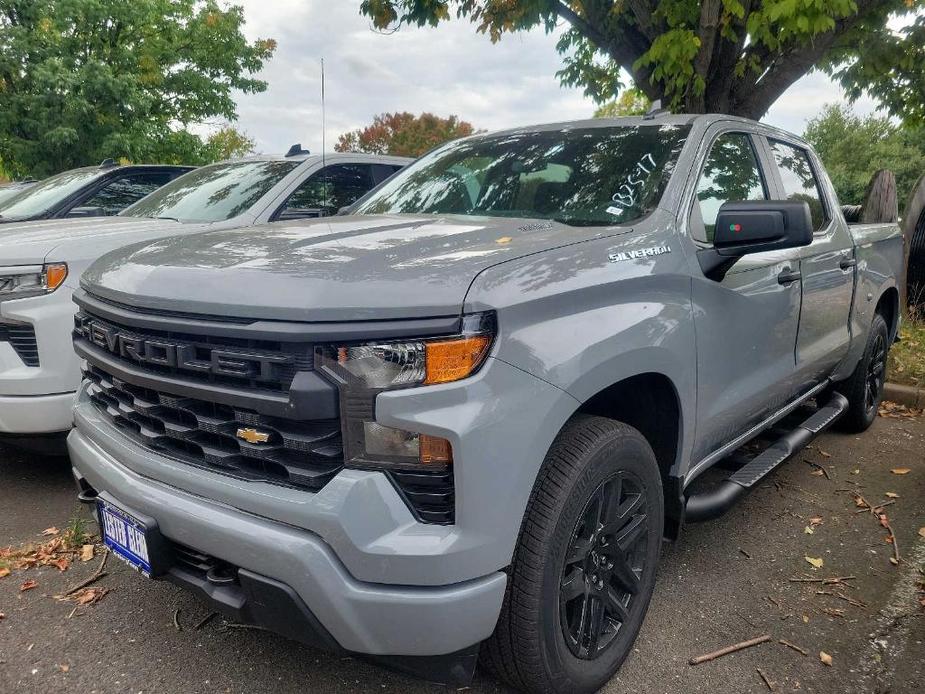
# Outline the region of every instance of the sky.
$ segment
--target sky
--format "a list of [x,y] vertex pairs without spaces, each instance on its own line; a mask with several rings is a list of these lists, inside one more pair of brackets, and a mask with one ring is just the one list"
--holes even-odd
[[[555,73],[563,65],[555,48],[556,36],[538,30],[507,35],[495,46],[466,20],[452,20],[434,28],[403,27],[394,33],[379,33],[359,11],[360,0],[233,0],[244,7],[247,38],[275,38],[279,48],[259,76],[269,84],[265,93],[238,95],[238,128],[255,140],[257,153],[283,152],[296,142],[317,153],[322,148],[321,58],[325,65],[326,118],[325,145],[330,152],[339,134],[368,125],[376,114],[394,111],[431,112],[441,116],[456,115],[480,129],[493,130],[522,125],[592,117],[596,105],[579,90],[561,87]],[[842,101],[840,89],[822,74],[810,74],[793,85],[763,118],[766,122],[799,133],[825,103]],[[854,105],[859,113],[873,112],[876,104],[863,98]]]

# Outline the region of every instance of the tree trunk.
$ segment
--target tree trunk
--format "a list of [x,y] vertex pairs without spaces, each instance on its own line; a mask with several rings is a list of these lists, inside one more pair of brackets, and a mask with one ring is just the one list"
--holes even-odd
[[868,186],[863,203],[860,223],[895,223],[898,219],[897,185],[895,176],[891,170],[880,169],[874,174]]

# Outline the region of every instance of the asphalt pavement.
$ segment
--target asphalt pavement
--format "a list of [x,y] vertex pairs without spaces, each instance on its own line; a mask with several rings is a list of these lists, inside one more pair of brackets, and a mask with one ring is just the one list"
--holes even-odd
[[[656,593],[633,654],[604,691],[660,693],[739,692],[925,692],[925,609],[919,604],[925,562],[925,478],[925,418],[881,418],[864,436],[827,434],[764,481],[760,487],[722,519],[687,528],[681,542],[664,547]],[[359,660],[326,655],[264,631],[233,626],[217,617],[196,629],[209,612],[199,601],[170,584],[146,580],[111,557],[98,586],[109,590],[97,604],[79,606],[53,598],[90,576],[100,559],[74,563],[64,572],[52,567],[14,571],[0,581],[0,692],[274,692],[439,692],[444,688],[407,678]],[[41,530],[53,526],[62,530],[78,510],[67,460],[43,457],[0,446],[0,547],[42,541]],[[694,667],[689,658],[767,634],[771,641]],[[879,518],[856,503],[855,494],[882,508],[895,537],[900,558],[898,565],[890,563],[895,551]],[[470,686],[476,692],[506,691],[482,674]],[[829,577],[851,577],[838,584],[821,582]],[[27,579],[37,582],[34,590],[19,590]],[[823,663],[819,653],[831,655],[831,666]]]

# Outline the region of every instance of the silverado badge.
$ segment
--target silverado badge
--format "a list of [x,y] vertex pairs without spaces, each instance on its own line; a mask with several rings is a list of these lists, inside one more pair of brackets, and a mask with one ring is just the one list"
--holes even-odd
[[252,428],[239,428],[236,433],[236,437],[252,444],[264,443],[268,442],[270,436],[268,433],[262,432]]
[[648,258],[672,252],[667,244],[650,248],[638,249],[613,253],[608,256],[611,262],[616,262]]

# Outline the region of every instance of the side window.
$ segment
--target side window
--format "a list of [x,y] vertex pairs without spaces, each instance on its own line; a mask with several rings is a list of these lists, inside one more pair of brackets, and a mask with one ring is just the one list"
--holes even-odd
[[374,185],[378,185],[405,167],[401,165],[393,164],[373,164],[372,169],[374,181]]
[[292,218],[299,216],[325,216],[336,213],[340,208],[351,204],[361,197],[373,187],[372,173],[370,165],[360,164],[334,164],[314,173],[295,190],[283,206],[280,215]]
[[114,215],[156,190],[171,180],[175,176],[170,172],[147,173],[130,175],[113,179],[79,205],[82,207],[101,208],[106,216]]
[[821,189],[817,180],[807,151],[803,149],[775,140],[770,140],[771,148],[781,176],[784,191],[787,200],[802,200],[808,203],[811,212],[814,230],[818,231],[823,228],[828,220],[822,200]]
[[717,215],[721,206],[726,202],[736,202],[767,199],[766,189],[750,136],[743,133],[726,133],[717,138],[712,146],[697,184],[695,204],[703,225],[694,222],[698,215],[692,215],[691,231],[696,240],[712,243]]

